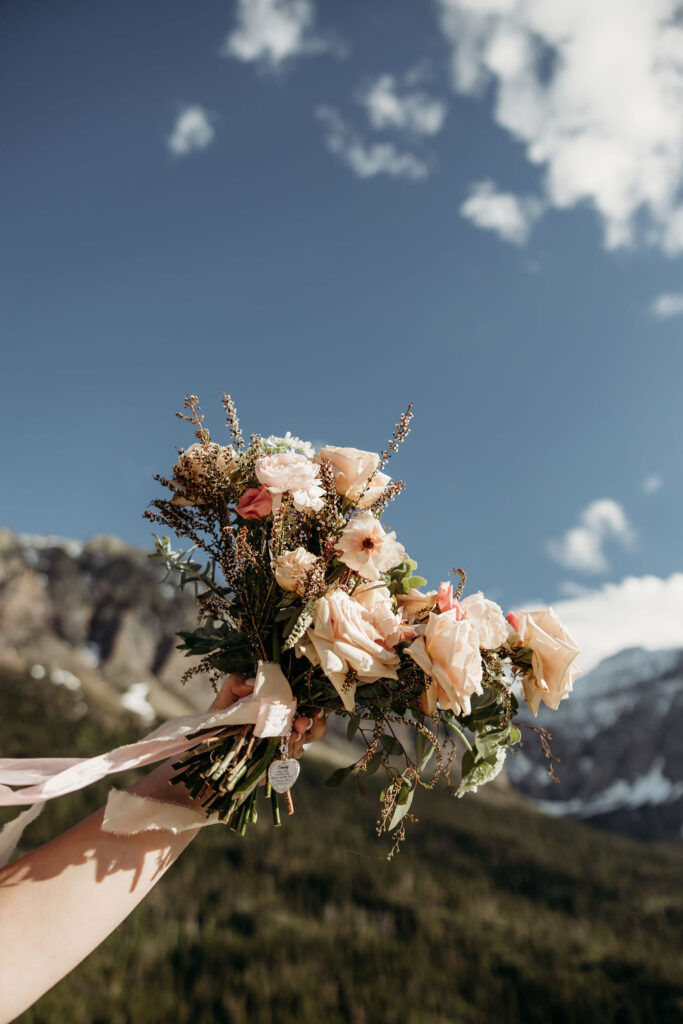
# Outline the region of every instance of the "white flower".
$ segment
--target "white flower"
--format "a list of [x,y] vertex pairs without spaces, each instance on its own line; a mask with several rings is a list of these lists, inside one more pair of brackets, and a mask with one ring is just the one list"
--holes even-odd
[[524,697],[531,711],[536,717],[541,701],[555,711],[562,700],[567,698],[580,671],[575,663],[580,651],[575,641],[558,620],[552,608],[519,613],[518,643],[532,650],[532,668],[523,678]]
[[405,549],[396,539],[395,532],[386,533],[379,522],[371,512],[363,512],[350,521],[341,533],[337,546],[341,553],[339,560],[350,568],[355,570],[366,580],[379,580],[382,574],[400,564],[405,555]]
[[276,581],[282,589],[292,592],[299,591],[303,574],[317,562],[316,556],[309,552],[304,547],[300,546],[293,550],[285,552],[274,559],[273,565]]
[[271,453],[279,453],[290,452],[304,455],[307,459],[312,459],[315,453],[315,449],[311,443],[294,436],[288,430],[283,437],[272,435],[262,439],[263,444]]
[[365,611],[365,617],[370,621],[380,634],[386,646],[393,647],[403,638],[402,629],[403,622],[401,616],[394,611],[393,598],[387,586],[374,584],[367,584],[356,587],[352,595],[352,599],[360,603]]
[[283,493],[291,493],[295,507],[300,511],[307,510],[317,512],[322,509],[324,491],[319,482],[319,467],[303,455],[285,452],[261,457],[255,462],[255,473],[260,483],[266,486],[273,498],[273,511],[277,511]]

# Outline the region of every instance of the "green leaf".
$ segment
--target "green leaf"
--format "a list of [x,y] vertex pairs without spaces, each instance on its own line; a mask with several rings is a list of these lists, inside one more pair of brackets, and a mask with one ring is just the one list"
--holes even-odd
[[[414,789],[410,788],[405,782],[401,788],[396,806],[388,826],[388,831],[392,831],[399,823],[408,812],[411,806],[414,794]],[[404,788],[407,786],[407,792],[403,798]]]
[[347,729],[347,737],[350,742],[353,739],[358,730],[360,723],[360,719],[356,717],[352,717],[349,721]]
[[474,768],[477,762],[477,752],[473,749],[465,751],[461,764],[461,775],[463,779],[467,777]]
[[511,745],[521,742],[521,730],[517,726],[511,725],[510,727],[508,741]]
[[334,772],[325,780],[324,785],[328,787],[336,787],[341,785],[345,779],[349,776],[356,766],[355,762],[350,765],[339,769]]
[[421,732],[416,732],[416,755],[419,771],[423,771],[436,752],[435,747],[431,740]]
[[399,741],[394,736],[387,734],[383,734],[381,737],[381,742],[386,752],[391,755],[400,755],[404,753],[403,747]]
[[378,750],[370,757],[365,767],[364,772],[367,775],[374,774],[379,768],[382,763],[382,752]]

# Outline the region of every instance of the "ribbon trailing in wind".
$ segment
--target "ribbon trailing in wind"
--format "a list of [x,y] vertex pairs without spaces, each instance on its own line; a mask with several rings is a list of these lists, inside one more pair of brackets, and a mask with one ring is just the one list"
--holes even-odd
[[[0,758],[0,806],[34,805],[0,830],[0,866],[10,858],[25,828],[40,812],[39,807],[49,800],[83,788],[109,775],[151,764],[170,757],[183,755],[199,742],[218,733],[225,727],[254,724],[254,736],[261,738],[288,735],[293,723],[296,705],[290,686],[278,664],[259,661],[253,692],[225,709],[171,719],[140,740],[90,758]],[[162,828],[177,832],[211,823],[215,820],[187,807],[113,790],[109,798],[102,829],[119,834],[130,834],[152,828]]]

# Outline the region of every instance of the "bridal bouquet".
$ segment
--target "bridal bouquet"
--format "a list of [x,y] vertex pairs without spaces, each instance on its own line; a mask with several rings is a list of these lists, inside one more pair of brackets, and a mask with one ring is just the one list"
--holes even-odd
[[[313,716],[323,711],[345,718],[353,763],[333,773],[326,785],[385,771],[377,832],[393,832],[399,844],[417,787],[433,788],[441,777],[459,797],[494,779],[521,733],[514,720],[519,705],[512,687],[518,678],[534,716],[541,701],[555,709],[573,688],[578,648],[550,610],[507,614],[480,592],[462,596],[467,579],[461,569],[454,570],[459,582],[429,590],[397,536],[381,522],[388,505],[405,487],[384,472],[390,458],[410,431],[411,408],[400,418],[387,449],[378,454],[347,447],[327,446],[318,451],[299,438],[252,435],[245,444],[232,399],[222,396],[231,442],[225,445],[212,440],[195,396],[187,396],[181,417],[195,427],[196,441],[179,453],[171,478],[155,477],[172,493],[153,501],[144,515],[192,544],[186,551],[175,550],[168,537],[155,537],[156,553],[181,587],[193,585],[197,601],[198,627],[180,634],[186,654],[201,659],[184,674],[183,681],[207,672],[215,687],[226,673],[238,671],[256,679],[253,696],[238,701],[221,728],[196,737],[196,744],[176,763],[177,777],[211,814],[242,833],[257,818],[259,797],[270,804],[276,825],[280,823],[279,794],[292,812],[291,792],[300,764],[288,758],[286,746],[294,714]],[[453,779],[456,756],[461,750],[459,770]],[[548,754],[546,733],[537,730]]]

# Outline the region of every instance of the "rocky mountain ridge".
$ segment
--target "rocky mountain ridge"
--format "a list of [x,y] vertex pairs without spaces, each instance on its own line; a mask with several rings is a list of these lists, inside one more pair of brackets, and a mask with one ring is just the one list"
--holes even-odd
[[[176,649],[177,631],[195,624],[193,593],[177,591],[170,581],[162,582],[165,570],[145,553],[113,537],[97,537],[85,543],[53,537],[20,535],[0,529],[0,668],[22,672],[81,694],[72,713],[86,716],[94,710],[115,722],[127,711],[146,727],[158,719],[205,710],[213,694],[206,678],[195,677],[186,688],[178,681],[192,661]],[[553,753],[560,758],[558,786],[549,778],[540,743],[530,733],[519,754],[507,758],[507,775],[516,789],[553,815],[572,815],[608,829],[647,840],[679,837],[683,815],[683,752],[679,739],[683,725],[683,650],[651,652],[636,649],[619,652],[579,679],[571,696],[555,713],[543,708],[535,721],[527,712],[525,722],[551,730]],[[351,761],[342,728],[337,738],[331,729],[329,740],[310,749],[338,767]]]
[[683,732],[683,649],[648,651],[633,647],[614,654],[577,681],[571,697],[554,712],[543,706],[536,720],[522,712],[525,722],[542,726],[552,732],[552,753],[561,759],[555,770],[561,782],[554,784],[547,771],[547,764],[538,743],[527,741],[517,757],[508,757],[508,777],[516,788],[539,803],[548,814],[575,816],[594,825],[642,839],[662,839],[683,836],[683,749],[680,738]]

